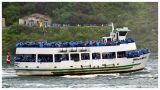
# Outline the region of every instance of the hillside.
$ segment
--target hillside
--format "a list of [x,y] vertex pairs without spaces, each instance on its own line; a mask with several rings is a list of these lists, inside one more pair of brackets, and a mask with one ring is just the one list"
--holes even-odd
[[43,30],[40,30],[42,29],[36,27],[30,28],[17,25],[18,21],[18,19],[24,16],[29,15],[33,13],[39,13],[51,16],[52,18],[53,23],[77,23],[81,24],[86,23],[101,23],[114,22],[115,26],[116,27],[120,27],[125,26],[129,27],[129,29],[133,30],[129,33],[129,37],[132,37],[136,39],[139,48],[145,48],[143,47],[151,48],[152,52],[158,52],[158,3],[121,3],[106,3],[108,2],[102,3],[96,3],[98,2],[92,3],[75,3],[77,2],[72,3],[66,2],[68,3],[58,3],[60,2],[52,3],[24,3],[26,2],[20,3],[16,3],[12,2],[8,3],[3,1],[2,6],[2,17],[7,19],[6,20],[6,25],[9,27],[2,31],[2,48],[3,54],[6,54],[6,52],[9,48],[14,54],[15,52],[15,43],[21,41],[35,41],[39,40],[52,41],[70,41],[83,40],[81,41],[94,40],[101,39],[102,36],[106,36],[110,30],[110,28],[95,26],[91,27],[81,27],[59,28],[48,28],[47,31],[44,36]]

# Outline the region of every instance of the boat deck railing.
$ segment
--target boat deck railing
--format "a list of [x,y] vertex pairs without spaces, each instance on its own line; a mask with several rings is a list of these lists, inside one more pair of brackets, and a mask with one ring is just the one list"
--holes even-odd
[[127,51],[126,53],[126,57],[129,58],[140,57],[138,56],[143,55],[151,52],[150,51],[148,48],[144,48],[146,49],[142,49],[134,51]]
[[45,48],[43,47],[48,48],[54,48],[69,47],[85,47],[100,46],[114,46],[122,44],[132,43],[136,41],[135,40],[131,38],[127,38],[124,40],[114,41],[110,42],[98,41],[90,41],[86,42],[78,41],[72,42],[74,41],[70,42],[20,42],[16,44],[17,49],[18,48],[25,47],[34,47]]

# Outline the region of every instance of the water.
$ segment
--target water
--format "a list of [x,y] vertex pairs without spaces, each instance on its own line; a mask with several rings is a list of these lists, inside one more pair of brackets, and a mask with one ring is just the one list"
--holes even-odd
[[149,61],[148,61],[145,69],[144,70],[130,73],[125,73],[121,74],[117,73],[113,74],[98,74],[75,76],[65,75],[67,76],[16,76],[12,65],[9,66],[4,63],[6,62],[3,62],[2,77],[2,87],[5,88],[125,88],[158,88],[158,55],[156,54],[152,54],[150,57]]

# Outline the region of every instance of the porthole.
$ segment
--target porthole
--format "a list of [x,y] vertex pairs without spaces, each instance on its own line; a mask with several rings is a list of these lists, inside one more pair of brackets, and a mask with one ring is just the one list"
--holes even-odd
[[25,68],[28,68],[28,66],[25,66]]
[[19,67],[17,64],[15,67]]
[[82,68],[83,68],[82,64],[81,67]]
[[107,65],[106,64],[102,64],[102,66],[106,67]]
[[113,67],[115,67],[115,64],[113,64]]

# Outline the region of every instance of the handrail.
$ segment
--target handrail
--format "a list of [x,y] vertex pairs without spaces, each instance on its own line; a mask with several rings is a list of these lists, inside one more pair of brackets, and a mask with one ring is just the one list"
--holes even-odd
[[86,42],[78,41],[72,42],[74,41],[70,42],[20,42],[16,44],[17,49],[18,48],[23,47],[37,47],[41,48],[48,47],[56,48],[67,47],[84,47],[99,46],[114,46],[122,44],[132,43],[136,41],[135,40],[131,38],[126,38],[125,40],[115,41],[110,42],[98,41],[90,41]]

